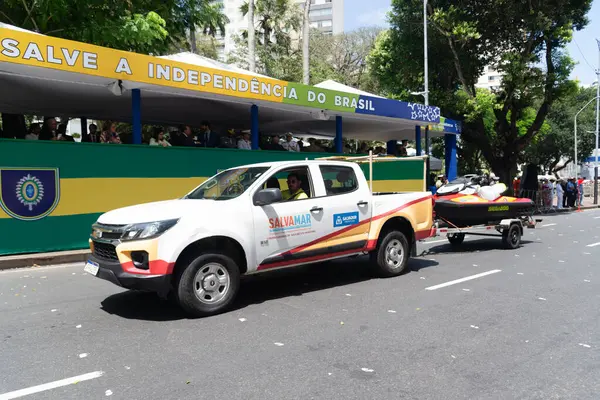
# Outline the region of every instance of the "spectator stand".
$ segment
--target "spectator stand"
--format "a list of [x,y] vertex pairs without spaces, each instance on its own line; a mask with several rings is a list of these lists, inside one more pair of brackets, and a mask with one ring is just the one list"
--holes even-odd
[[[433,136],[446,134],[432,128],[442,121],[439,108],[349,92],[345,92],[281,81],[220,65],[205,66],[188,58],[186,63],[179,60],[186,55],[159,58],[50,37],[0,24],[0,85],[8,90],[0,90],[0,112],[7,114],[27,114],[43,116],[68,116],[81,119],[83,128],[87,129],[87,119],[131,122],[133,126],[133,145],[11,140],[1,139],[0,144],[1,174],[7,169],[19,171],[46,171],[41,182],[45,188],[43,203],[28,204],[22,214],[11,212],[15,190],[2,178],[3,199],[0,214],[0,231],[12,233],[0,246],[0,255],[36,251],[66,250],[85,247],[89,226],[103,211],[136,203],[177,197],[220,169],[253,162],[314,158],[320,154],[170,147],[134,146],[142,142],[142,124],[199,126],[207,118],[214,127],[239,130],[250,129],[252,149],[257,150],[260,133],[309,132],[334,139],[336,152],[341,153],[343,137],[354,139],[390,141],[419,139],[422,127]],[[408,182],[412,179],[402,168],[392,171],[397,179]]]

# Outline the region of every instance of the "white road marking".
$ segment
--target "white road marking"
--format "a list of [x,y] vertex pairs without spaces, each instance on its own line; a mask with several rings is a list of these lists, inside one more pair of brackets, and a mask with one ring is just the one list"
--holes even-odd
[[462,288],[463,291],[468,292],[471,290],[469,289],[464,288],[463,290]]
[[583,281],[586,282],[588,283],[592,281],[586,279],[586,280]]
[[105,392],[105,396],[110,396],[114,393],[110,390],[106,390]]
[[362,371],[367,372],[371,372],[375,371],[373,369],[365,368],[361,368]]
[[388,310],[388,313],[396,313],[396,311],[394,310]]
[[502,271],[500,270],[492,270],[486,272],[466,277],[451,281],[437,285],[428,287],[424,290],[435,290],[456,284],[475,279],[500,272]]
[[546,227],[555,226],[558,224],[556,223],[552,223],[548,224],[542,225],[542,227]]
[[273,344],[280,347],[285,345],[284,344],[279,342],[276,342]]
[[475,329],[479,329],[479,327],[474,325],[470,325],[471,328]]
[[93,372],[60,380],[15,391],[2,394],[0,394],[0,400],[7,400],[14,399],[25,396],[65,386],[83,381],[94,379],[102,376],[104,373],[102,370]]
[[78,329],[82,327],[82,325],[77,325],[76,328]]
[[351,294],[347,293],[346,295],[347,297],[351,297]]
[[587,247],[593,247],[600,246],[600,242],[596,242],[598,243],[595,243],[587,245]]
[[81,353],[80,355],[79,353],[79,358],[84,358],[88,356],[88,353]]
[[52,309],[51,312],[55,312],[58,310],[56,309]]
[[524,273],[518,272],[520,273],[516,273],[519,275],[524,275]]
[[591,346],[587,344],[581,343],[578,344],[581,346],[587,348],[591,348]]
[[547,299],[542,297],[538,297],[539,300],[546,301]]
[[600,219],[600,216],[596,217],[593,218],[595,219]]
[[240,323],[241,322],[245,322],[246,320],[246,318],[239,318]]

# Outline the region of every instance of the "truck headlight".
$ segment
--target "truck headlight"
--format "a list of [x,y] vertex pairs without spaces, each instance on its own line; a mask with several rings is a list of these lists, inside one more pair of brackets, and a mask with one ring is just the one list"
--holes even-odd
[[150,239],[157,237],[161,235],[176,224],[180,219],[170,219],[172,220],[167,220],[144,223],[130,225],[126,227],[121,239],[123,241]]

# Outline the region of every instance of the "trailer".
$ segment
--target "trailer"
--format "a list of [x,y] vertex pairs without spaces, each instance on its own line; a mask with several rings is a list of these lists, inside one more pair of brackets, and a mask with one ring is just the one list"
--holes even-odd
[[[466,234],[477,236],[496,237],[500,234],[504,248],[509,249],[515,249],[520,247],[525,228],[530,229],[535,229],[537,223],[542,222],[542,219],[535,219],[530,216],[521,216],[521,217],[491,222],[486,224],[466,227],[455,227],[451,222],[439,219],[435,221],[436,236],[446,235],[449,242],[452,246],[458,246],[463,243]],[[498,233],[492,233],[494,230]]]

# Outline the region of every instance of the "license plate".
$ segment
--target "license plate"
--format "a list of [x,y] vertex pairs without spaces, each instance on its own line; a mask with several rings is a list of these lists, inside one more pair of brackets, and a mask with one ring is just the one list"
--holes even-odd
[[99,266],[97,263],[91,261],[87,261],[87,262],[84,268],[84,271],[89,273],[95,276],[98,274]]

